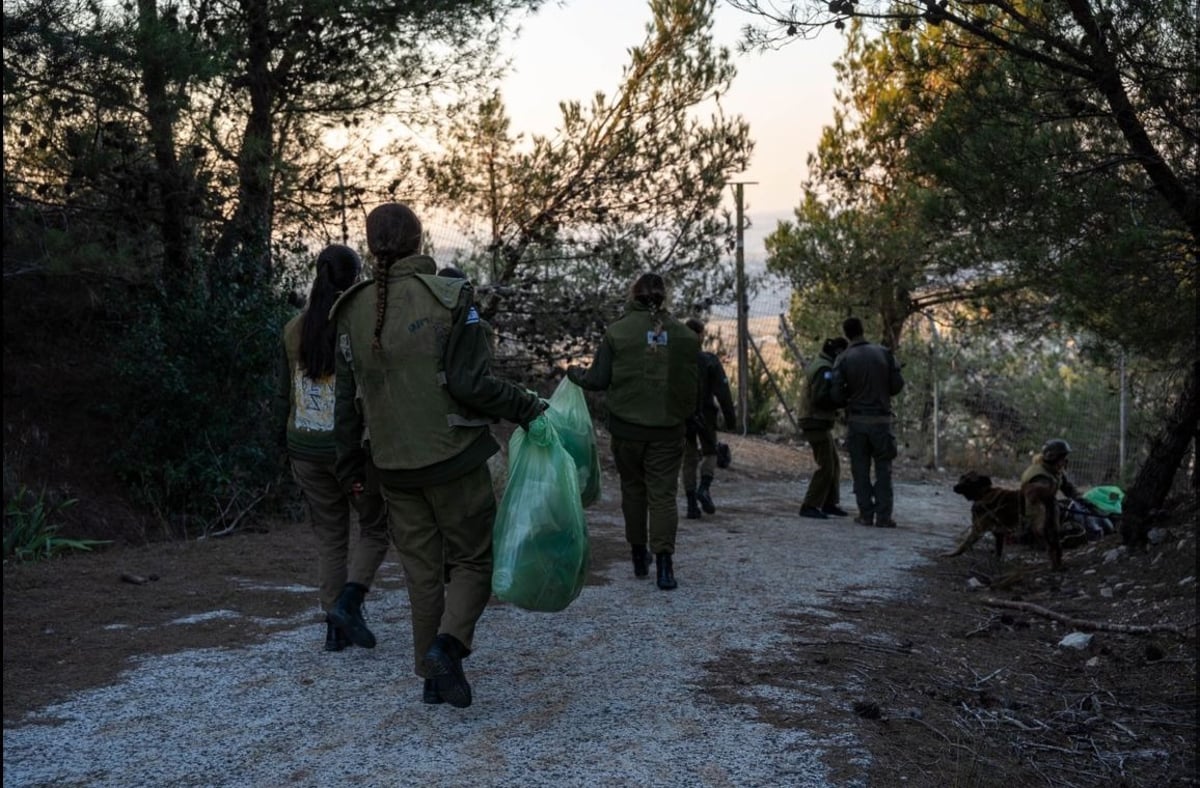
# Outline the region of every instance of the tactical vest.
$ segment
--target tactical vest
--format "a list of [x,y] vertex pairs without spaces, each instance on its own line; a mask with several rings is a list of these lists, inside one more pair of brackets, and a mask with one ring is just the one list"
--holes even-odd
[[699,340],[693,331],[664,311],[653,311],[635,306],[608,327],[607,335],[614,348],[612,374],[606,400],[608,411],[623,421],[649,427],[671,427],[679,425],[696,411]]
[[338,347],[353,371],[371,441],[371,457],[378,468],[396,470],[415,470],[449,460],[470,447],[488,427],[489,421],[475,417],[451,397],[446,387],[443,366],[446,348],[465,280],[434,276],[435,264],[431,257],[415,256],[394,263],[388,270],[386,310],[379,351],[372,348],[376,317],[376,286],[374,282],[348,292],[334,309],[338,322]]
[[1026,469],[1023,473],[1020,480],[1021,486],[1035,479],[1042,478],[1049,480],[1054,484],[1055,491],[1057,491],[1062,487],[1063,472],[1056,473],[1047,468],[1040,459]]
[[825,410],[816,406],[813,395],[815,385],[814,380],[818,374],[822,374],[833,369],[833,362],[823,355],[819,355],[803,371],[805,383],[801,388],[798,406],[798,413],[801,419],[811,419],[832,424],[836,419],[837,415],[836,411]]

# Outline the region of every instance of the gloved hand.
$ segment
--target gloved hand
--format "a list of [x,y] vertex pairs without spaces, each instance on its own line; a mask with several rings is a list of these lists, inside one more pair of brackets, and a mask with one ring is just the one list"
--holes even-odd
[[581,382],[585,374],[585,370],[577,365],[572,365],[567,368],[567,376],[569,380],[577,385],[582,385]]
[[537,402],[536,411],[532,417],[527,421],[519,424],[522,430],[528,431],[529,425],[546,411],[549,406],[548,400],[539,397]]

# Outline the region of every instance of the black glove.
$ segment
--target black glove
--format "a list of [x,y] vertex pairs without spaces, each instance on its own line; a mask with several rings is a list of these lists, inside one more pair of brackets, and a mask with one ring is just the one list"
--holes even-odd
[[518,425],[524,430],[528,431],[529,425],[546,411],[549,407],[549,403],[547,400],[539,398],[537,402],[535,414],[528,420]]

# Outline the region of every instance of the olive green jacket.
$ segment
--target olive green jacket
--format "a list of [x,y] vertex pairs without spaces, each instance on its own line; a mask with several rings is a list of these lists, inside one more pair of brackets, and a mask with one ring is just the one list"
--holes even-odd
[[569,378],[586,390],[606,391],[607,424],[612,437],[631,440],[652,441],[680,438],[685,434],[685,420],[694,414],[697,404],[699,339],[691,329],[662,310],[656,310],[639,302],[631,301],[622,316],[610,324],[595,354],[592,364],[586,371],[573,367],[568,370]]
[[827,354],[821,353],[811,362],[807,366],[804,371],[804,385],[801,390],[798,410],[801,428],[805,430],[819,431],[832,429],[836,420],[837,412],[818,408],[813,400],[813,393],[815,382],[819,376],[827,373],[832,370],[835,359]]
[[1056,492],[1061,490],[1068,498],[1075,499],[1080,497],[1081,493],[1068,478],[1065,471],[1054,471],[1045,465],[1043,460],[1040,456],[1022,474],[1020,481],[1022,487],[1027,483],[1039,478],[1049,480],[1054,484]]
[[284,327],[279,355],[273,414],[276,436],[293,458],[320,463],[332,463],[335,459],[335,447],[333,434],[335,397],[335,383],[333,375],[314,381],[301,370],[299,358],[301,325],[304,317],[303,312],[289,321]]
[[501,418],[526,424],[542,410],[539,397],[492,375],[489,339],[473,303],[472,287],[465,280],[435,276],[436,264],[430,257],[419,255],[399,260],[387,268],[386,307],[380,349],[372,348],[377,314],[377,282],[369,280],[344,293],[330,312],[337,325],[337,383],[334,432],[339,476],[345,486],[365,476],[365,441],[369,440],[371,456],[383,482],[396,487],[418,487],[450,481],[476,468],[499,449],[488,425]]

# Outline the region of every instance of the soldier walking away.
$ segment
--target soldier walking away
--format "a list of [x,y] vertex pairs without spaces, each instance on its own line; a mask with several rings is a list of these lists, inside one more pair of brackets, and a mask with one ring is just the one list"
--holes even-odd
[[636,578],[648,576],[649,553],[654,552],[659,589],[670,590],[677,587],[672,565],[678,526],[677,489],[682,461],[686,419],[694,413],[696,405],[699,342],[695,333],[665,310],[666,285],[660,274],[645,273],[634,282],[624,314],[609,325],[588,369],[568,367],[568,378],[586,390],[606,391],[607,423],[621,484],[621,505]]
[[846,390],[847,443],[858,513],[855,522],[866,526],[897,527],[893,516],[893,495],[891,465],[898,453],[896,439],[892,431],[891,397],[900,393],[904,385],[900,367],[891,351],[881,345],[867,342],[863,335],[863,325],[858,317],[849,317],[843,323],[843,331],[849,345],[836,359],[834,367],[844,377]]
[[816,466],[801,505],[799,516],[824,520],[831,516],[847,517],[848,513],[840,507],[840,462],[833,434],[838,407],[833,389],[835,382],[833,366],[839,354],[847,348],[848,342],[844,337],[826,339],[819,354],[805,369],[799,408],[800,424],[804,438],[810,444]]
[[545,409],[545,403],[536,396],[492,375],[489,345],[467,280],[434,275],[438,267],[421,250],[422,226],[414,212],[404,204],[388,203],[371,210],[366,219],[367,244],[374,259],[374,278],[344,293],[330,313],[337,325],[337,378],[335,428],[339,476],[346,487],[364,479],[368,466],[362,431],[369,429],[370,455],[378,469],[379,487],[387,502],[390,533],[404,568],[411,609],[415,673],[424,679],[423,702],[466,707],[473,702],[461,662],[471,653],[476,625],[491,596],[492,529],[497,507],[487,460],[500,449],[489,426],[498,417],[525,426]]
[[[337,478],[334,433],[335,385],[335,327],[327,316],[338,296],[357,281],[363,264],[356,251],[341,245],[329,245],[317,257],[316,274],[305,310],[284,325],[275,399],[275,422],[281,443],[285,444],[293,474],[303,493],[318,546],[318,579],[320,604],[326,615],[325,650],[337,652],[352,644],[372,649],[377,642],[362,616],[362,603],[389,548],[385,504],[370,472],[353,490],[344,489]],[[351,509],[357,513],[359,536],[351,547]]]
[[[736,422],[735,410],[727,376],[717,355],[700,349],[697,355],[698,369],[698,399],[695,413],[687,420],[684,447],[682,477],[687,503],[687,519],[701,518],[701,510],[712,515],[716,510],[710,491],[717,465],[717,428],[718,408],[723,418],[725,430],[732,430]],[[689,318],[685,324],[696,334],[702,348],[704,342],[705,324],[697,318]],[[699,468],[699,483],[696,475]]]

